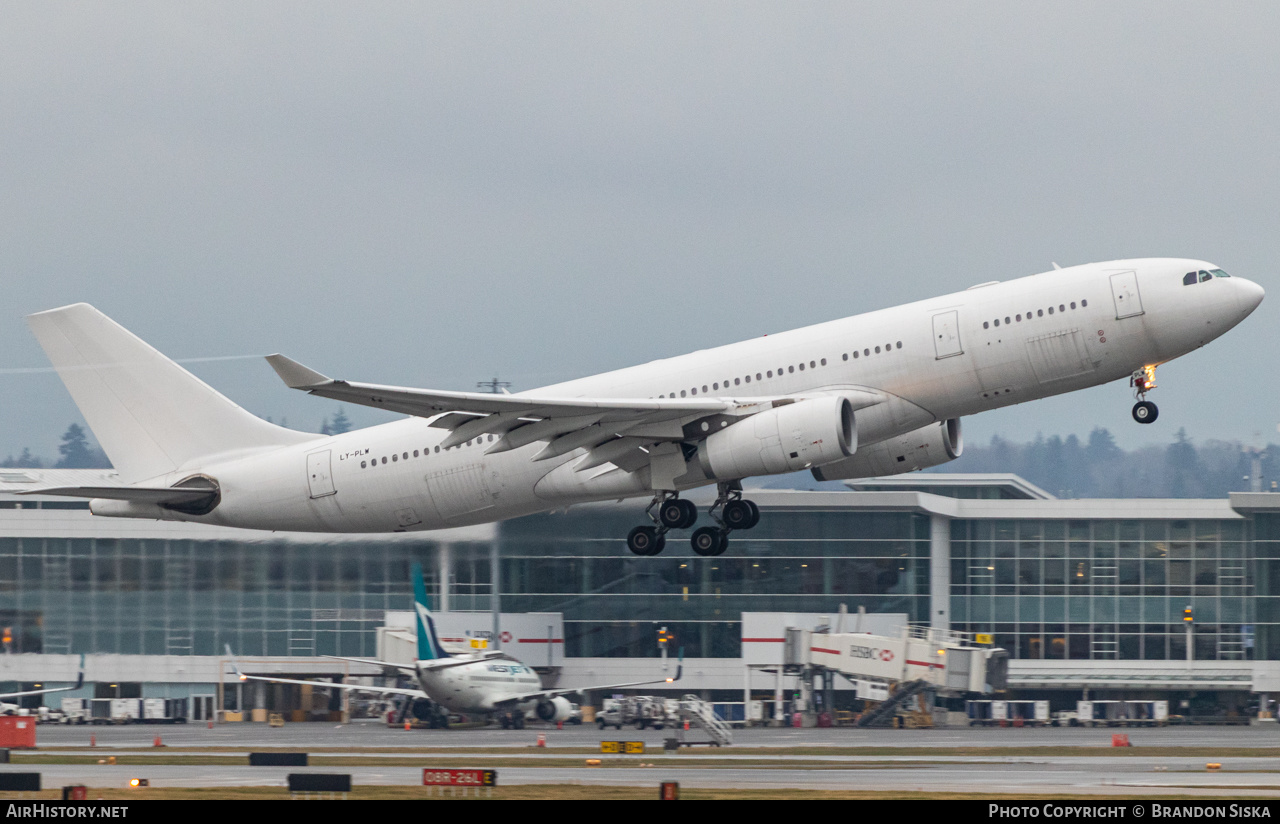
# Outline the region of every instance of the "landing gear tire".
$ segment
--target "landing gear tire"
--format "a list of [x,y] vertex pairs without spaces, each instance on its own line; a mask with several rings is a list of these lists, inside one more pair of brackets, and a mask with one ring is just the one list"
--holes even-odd
[[727,549],[728,541],[727,534],[721,530],[714,527],[702,527],[694,532],[691,538],[691,544],[695,553],[704,557],[712,557],[720,555]]
[[698,508],[693,502],[680,498],[679,502],[685,513],[685,516],[677,528],[684,529],[692,527],[696,522],[698,518]]
[[722,517],[725,525],[732,529],[745,530],[752,528],[758,523],[760,517],[758,508],[753,502],[743,499],[729,501],[723,508]]
[[1132,416],[1135,421],[1141,424],[1149,424],[1155,422],[1158,417],[1158,408],[1154,403],[1147,401],[1142,401],[1135,404],[1132,411]]
[[657,528],[649,526],[638,526],[631,530],[627,538],[628,549],[634,554],[641,556],[651,556],[659,554],[665,546],[665,537],[658,534]]
[[680,528],[687,517],[687,511],[683,500],[678,498],[670,498],[662,503],[658,510],[658,518],[662,525],[670,529]]

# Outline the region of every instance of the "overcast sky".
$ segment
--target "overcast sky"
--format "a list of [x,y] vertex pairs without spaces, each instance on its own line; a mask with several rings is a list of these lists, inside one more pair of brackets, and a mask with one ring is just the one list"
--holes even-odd
[[[966,438],[1026,438],[1109,427],[1123,446],[1168,442],[1181,426],[1195,439],[1276,440],[1280,413],[1275,326],[1280,306],[1280,7],[1273,3],[441,3],[44,3],[6,4],[0,28],[0,388],[0,457],[22,450],[55,457],[59,434],[80,416],[54,374],[20,371],[48,364],[21,317],[35,311],[87,300],[175,359],[284,353],[335,377],[465,391],[494,375],[522,389],[1049,269],[1061,265],[1138,256],[1198,256],[1264,285],[1272,296],[1234,332],[1159,371],[1159,422],[1138,427],[1124,382],[966,419]],[[252,412],[313,431],[338,405],[286,389],[260,358],[193,363],[190,369]],[[357,425],[386,421],[377,411],[347,407]]]

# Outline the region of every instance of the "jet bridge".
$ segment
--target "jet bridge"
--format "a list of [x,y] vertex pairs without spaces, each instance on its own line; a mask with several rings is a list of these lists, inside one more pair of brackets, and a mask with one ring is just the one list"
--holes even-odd
[[784,654],[786,667],[819,668],[839,673],[852,680],[864,680],[889,684],[922,681],[936,692],[947,694],[986,693],[1004,690],[1007,682],[1007,652],[1002,649],[976,645],[967,634],[919,626],[908,626],[897,637],[855,633],[825,633],[788,627]]
[[901,702],[918,695],[939,694],[953,696],[1004,691],[1007,681],[1008,655],[1006,650],[976,644],[969,635],[922,626],[906,626],[896,635],[875,635],[868,633],[835,633],[793,628],[785,630],[784,666],[801,674],[802,704],[812,709],[814,682],[824,684],[827,698],[821,703],[829,708],[833,674],[837,673],[857,684],[859,697],[884,700],[883,704],[864,716],[862,726],[890,722]]

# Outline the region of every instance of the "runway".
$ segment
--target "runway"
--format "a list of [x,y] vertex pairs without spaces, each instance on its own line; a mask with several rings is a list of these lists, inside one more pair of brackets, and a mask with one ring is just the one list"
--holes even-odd
[[[690,788],[784,788],[886,792],[1042,794],[1143,798],[1172,796],[1280,798],[1280,731],[1272,727],[1207,727],[1128,730],[1134,747],[1119,753],[1109,746],[1112,729],[967,729],[931,730],[753,729],[736,731],[733,749],[689,748],[669,756],[662,752],[663,731],[599,730],[592,725],[562,730],[398,730],[371,721],[348,724],[293,724],[274,729],[261,725],[224,724],[211,730],[201,726],[39,727],[39,758],[92,760],[88,763],[32,764],[18,751],[7,770],[41,771],[45,785],[125,786],[130,778],[146,777],[155,787],[284,786],[289,772],[349,772],[355,785],[421,785],[423,767],[488,766],[498,771],[500,785],[553,784],[652,786],[671,780]],[[247,752],[279,748],[310,752],[307,768],[247,767]],[[599,756],[600,740],[644,740],[648,753],[637,756]],[[213,759],[216,763],[174,763],[199,757]],[[132,764],[97,764],[112,757]],[[602,758],[603,766],[587,766],[588,758]],[[1206,770],[1209,760],[1222,764],[1221,770]],[[159,734],[164,748],[150,746]],[[535,747],[539,733],[547,746]],[[97,747],[87,747],[91,734]]]

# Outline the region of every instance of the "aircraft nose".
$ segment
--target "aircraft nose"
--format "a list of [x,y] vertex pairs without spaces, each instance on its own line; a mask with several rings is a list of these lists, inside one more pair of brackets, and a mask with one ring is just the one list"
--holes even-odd
[[1237,302],[1243,317],[1252,313],[1262,301],[1265,296],[1265,290],[1258,284],[1243,278],[1234,278],[1237,295]]

